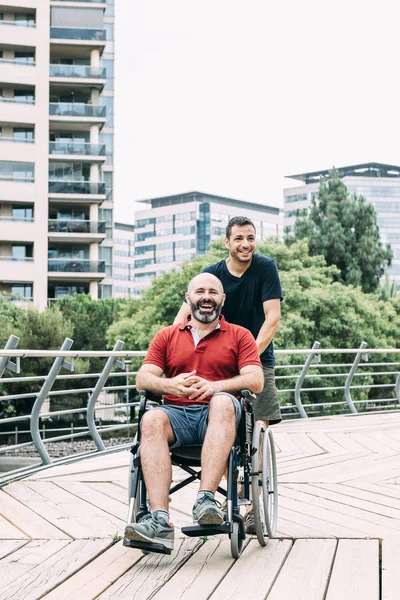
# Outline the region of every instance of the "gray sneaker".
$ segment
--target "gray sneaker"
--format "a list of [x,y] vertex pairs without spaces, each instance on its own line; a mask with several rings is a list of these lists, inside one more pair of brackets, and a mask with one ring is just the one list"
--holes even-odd
[[213,494],[209,492],[205,492],[201,498],[196,500],[192,510],[194,522],[200,525],[218,525],[224,523],[224,514],[222,510],[220,510],[221,504],[214,498]]
[[174,526],[168,523],[159,515],[157,510],[152,513],[148,513],[141,519],[140,523],[131,523],[126,526],[125,531],[125,536],[128,540],[162,544],[167,548],[173,550],[174,542]]

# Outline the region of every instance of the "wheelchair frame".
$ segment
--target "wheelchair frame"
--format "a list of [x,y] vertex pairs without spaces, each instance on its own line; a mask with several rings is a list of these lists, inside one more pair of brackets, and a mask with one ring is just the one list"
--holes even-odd
[[[246,536],[244,518],[240,513],[240,506],[253,503],[257,539],[263,547],[275,533],[277,522],[278,496],[275,446],[272,433],[261,420],[255,422],[251,402],[256,397],[249,390],[240,392],[242,413],[234,444],[228,456],[228,477],[226,490],[218,486],[217,491],[227,498],[227,517],[225,522],[220,525],[193,525],[180,528],[188,537],[196,537],[223,534],[228,534],[231,542],[231,553],[234,558],[240,557]],[[128,492],[129,507],[127,523],[138,522],[149,510],[146,487],[141,467],[140,456],[140,422],[146,410],[148,401],[161,405],[161,399],[153,397],[145,391],[140,391],[137,439],[131,449],[131,462],[129,471]],[[171,451],[171,464],[180,467],[189,475],[186,479],[170,487],[170,495],[196,480],[201,480],[201,470],[197,471],[194,467],[201,467],[201,446],[185,446]],[[171,550],[162,544],[134,541],[124,538],[123,545],[128,547],[139,548],[145,553],[152,552],[171,554]],[[242,485],[244,498],[238,498],[238,482]],[[243,468],[243,475],[239,478],[239,468]]]

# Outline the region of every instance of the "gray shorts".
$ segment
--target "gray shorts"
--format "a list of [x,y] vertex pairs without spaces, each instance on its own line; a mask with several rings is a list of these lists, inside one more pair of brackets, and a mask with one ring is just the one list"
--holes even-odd
[[[158,407],[152,410],[163,410],[167,415],[170,421],[171,426],[176,439],[170,446],[171,450],[182,446],[199,445],[203,443],[207,428],[209,408],[209,404],[196,404],[198,405],[180,406],[169,405]],[[241,405],[239,400],[231,394],[223,393],[231,398],[235,408],[236,418],[236,428],[239,425],[241,416]],[[213,397],[218,396],[216,393]]]
[[277,390],[275,385],[274,368],[273,366],[267,366],[263,365],[264,381],[264,388],[262,392],[257,395],[257,399],[252,404],[255,417],[256,420],[268,420],[270,425],[276,424],[282,421]]

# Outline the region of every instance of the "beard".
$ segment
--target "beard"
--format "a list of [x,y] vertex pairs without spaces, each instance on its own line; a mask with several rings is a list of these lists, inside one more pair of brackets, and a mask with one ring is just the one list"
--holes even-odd
[[[213,301],[201,301],[197,303],[194,303],[189,300],[189,304],[193,317],[198,321],[204,324],[210,323],[216,320],[219,316],[221,312],[222,308],[222,303],[218,304]],[[210,312],[204,312],[204,309],[202,307],[205,305],[209,305],[213,307],[213,310]]]

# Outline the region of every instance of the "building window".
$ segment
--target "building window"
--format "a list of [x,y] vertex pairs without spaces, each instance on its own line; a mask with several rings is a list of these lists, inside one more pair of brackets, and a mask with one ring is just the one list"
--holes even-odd
[[16,284],[12,284],[11,289],[11,291],[12,295],[21,296],[26,299],[32,300],[33,296],[33,285],[29,283],[18,283]]
[[0,180],[24,182],[34,182],[34,163],[22,163],[16,162],[0,161]]

